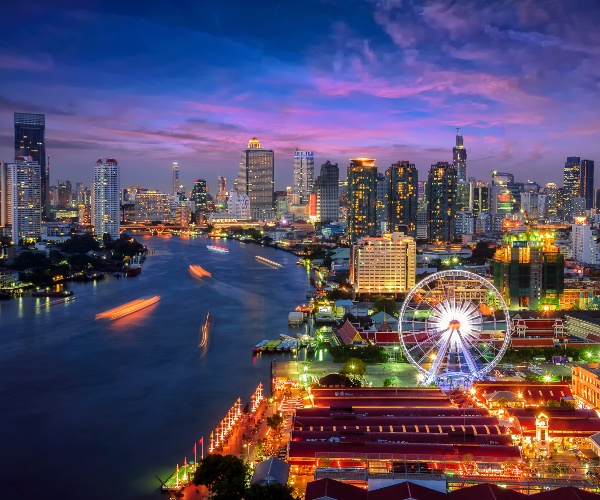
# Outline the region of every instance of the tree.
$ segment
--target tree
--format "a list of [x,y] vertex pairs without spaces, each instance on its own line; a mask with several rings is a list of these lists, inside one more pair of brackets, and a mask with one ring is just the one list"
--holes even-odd
[[383,385],[385,387],[391,387],[393,384],[393,379],[387,378],[385,380],[384,378]]
[[344,365],[340,373],[346,375],[348,374],[356,376],[363,376],[366,372],[366,366],[363,361],[357,358],[350,358]]
[[372,308],[376,312],[384,312],[393,316],[398,317],[398,312],[399,310],[398,305],[393,299],[379,296],[374,302]]
[[211,491],[213,499],[220,500],[234,500],[244,498],[244,495],[250,471],[248,464],[241,459],[232,455],[226,455],[210,454],[203,459],[195,473],[193,481],[195,485],[204,485]]
[[267,417],[266,421],[266,425],[273,430],[273,432],[277,434],[280,433],[282,427],[285,421],[284,416],[280,413],[275,413],[272,417]]
[[248,490],[244,498],[246,500],[294,500],[293,492],[293,488],[290,486],[277,483],[265,485],[253,484]]

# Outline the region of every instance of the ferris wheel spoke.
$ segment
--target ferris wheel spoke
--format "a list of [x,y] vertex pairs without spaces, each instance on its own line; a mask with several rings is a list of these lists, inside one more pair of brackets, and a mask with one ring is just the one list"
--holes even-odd
[[461,349],[463,355],[466,361],[468,367],[471,374],[475,377],[477,376],[478,372],[475,362],[472,358],[470,349],[464,344],[463,340],[460,335],[457,335],[457,341]]
[[445,360],[450,343],[451,335],[446,335],[442,338],[442,342],[435,358],[432,363],[429,371],[429,375],[425,381],[427,385],[433,382],[440,368],[441,363]]

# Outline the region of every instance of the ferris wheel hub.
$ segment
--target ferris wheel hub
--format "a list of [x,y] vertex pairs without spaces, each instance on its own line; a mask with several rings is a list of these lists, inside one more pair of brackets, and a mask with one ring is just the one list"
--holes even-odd
[[459,329],[461,325],[460,321],[459,321],[455,319],[453,320],[451,320],[449,324],[449,329],[453,331],[459,330]]

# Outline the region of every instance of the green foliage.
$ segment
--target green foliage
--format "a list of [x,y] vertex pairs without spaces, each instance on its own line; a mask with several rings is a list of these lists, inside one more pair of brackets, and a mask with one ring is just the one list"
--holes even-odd
[[293,488],[287,485],[283,485],[279,483],[275,483],[263,486],[256,484],[251,486],[244,497],[244,500],[294,500],[293,492]]
[[384,312],[398,318],[399,308],[397,302],[393,299],[379,296],[374,302],[372,308],[375,313],[380,312]]
[[204,485],[211,491],[213,499],[220,500],[232,500],[244,498],[244,495],[249,477],[250,471],[248,464],[241,459],[232,455],[225,455],[211,454],[203,459],[195,473],[193,481],[195,485]]
[[270,428],[276,433],[279,433],[281,430],[285,421],[285,419],[281,413],[275,413],[272,417],[267,417],[266,421],[266,425]]
[[86,253],[91,251],[95,251],[99,250],[99,245],[95,238],[90,234],[85,234],[81,235],[72,235],[70,239],[65,241],[61,246],[62,251],[66,253]]
[[585,349],[566,347],[553,347],[541,348],[529,347],[531,348],[515,349],[511,349],[507,350],[503,358],[503,362],[515,363],[522,362],[528,362],[532,361],[534,357],[543,357],[546,359],[552,359],[553,356],[561,356],[572,357],[574,361],[581,360],[586,360],[585,355]]
[[334,362],[345,362],[352,358],[356,358],[366,363],[386,363],[390,357],[383,347],[379,346],[366,346],[362,347],[347,345],[342,345],[340,346],[331,346],[329,350],[332,356]]
[[51,264],[50,259],[42,252],[36,252],[24,251],[14,259],[11,267],[18,270],[23,270],[31,268],[35,269],[38,268],[49,268]]
[[144,246],[132,238],[123,233],[120,238],[116,241],[110,244],[109,248],[120,255],[132,257],[144,251]]
[[355,358],[350,358],[344,365],[340,373],[346,375],[363,376],[367,371],[366,367],[364,363],[361,359]]
[[393,379],[386,378],[385,380],[384,378],[383,385],[385,387],[389,387],[393,386],[394,382]]
[[345,299],[352,299],[353,297],[353,292],[351,291],[346,291],[339,289],[341,288],[336,288],[326,293],[326,296],[328,300],[333,301]]

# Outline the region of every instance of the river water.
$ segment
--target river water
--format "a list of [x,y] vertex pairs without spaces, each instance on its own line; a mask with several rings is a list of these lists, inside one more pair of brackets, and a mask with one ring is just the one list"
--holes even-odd
[[[246,402],[260,381],[268,388],[270,361],[285,358],[285,354],[252,356],[251,347],[260,340],[298,331],[287,329],[287,314],[306,297],[306,268],[296,265],[297,258],[292,254],[252,244],[218,240],[218,244],[230,248],[227,254],[212,252],[205,247],[214,239],[136,236],[154,252],[146,259],[141,276],[123,279],[109,278],[95,283],[72,283],[67,287],[75,292],[76,300],[46,308],[37,307],[43,299],[28,297],[0,303],[0,498],[157,498],[155,473],[164,480],[185,457],[193,459],[192,445],[203,435],[205,447],[210,433],[239,396]],[[95,314],[138,298],[160,295],[160,302],[142,311],[116,321],[95,320]],[[213,318],[207,349],[199,350],[200,329],[208,310]],[[194,278],[187,269],[190,264],[200,265],[213,274],[211,278]],[[272,268],[254,260],[257,254],[285,265],[283,269]]]

